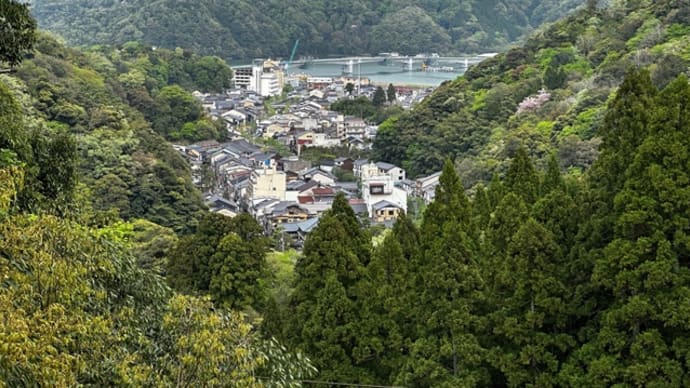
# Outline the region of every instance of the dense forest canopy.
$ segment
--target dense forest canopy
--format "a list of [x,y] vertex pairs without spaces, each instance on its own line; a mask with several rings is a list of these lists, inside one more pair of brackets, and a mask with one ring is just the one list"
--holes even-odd
[[[175,88],[174,95],[185,98],[190,94],[176,84],[197,88],[224,89],[230,72],[226,64],[216,58],[199,57],[191,53],[144,50],[136,45],[120,49],[100,47],[86,53],[69,49],[41,33],[30,40],[1,38],[16,45],[5,49],[11,53],[27,52],[17,60],[2,59],[16,66],[11,75],[0,75],[0,304],[0,386],[262,386],[259,375],[273,386],[290,386],[314,373],[310,362],[300,354],[288,352],[277,340],[259,335],[244,312],[259,306],[255,284],[265,284],[272,275],[265,270],[265,254],[245,231],[260,228],[252,218],[236,218],[240,233],[222,244],[226,256],[216,256],[226,265],[236,259],[232,253],[249,245],[259,250],[249,251],[257,267],[247,271],[253,275],[245,284],[246,295],[231,304],[203,293],[172,291],[165,276],[169,253],[197,229],[198,220],[207,215],[186,164],[151,123],[159,104],[155,99],[168,88]],[[24,33],[28,22],[3,26],[2,34]],[[233,292],[226,285],[213,286],[224,295]],[[211,73],[223,75],[216,80],[197,76]],[[10,5],[21,9],[22,5],[9,0]],[[239,274],[235,265],[231,274]]]
[[32,0],[31,8],[41,27],[57,33],[74,45],[111,44],[138,41],[149,45],[172,48],[179,47],[226,58],[287,57],[295,41],[300,40],[298,55],[318,56],[388,52],[396,51],[402,54],[414,54],[426,52],[451,53],[473,53],[499,50],[546,22],[554,21],[582,4],[573,0],[427,0],[423,1],[401,0],[372,1],[358,0],[324,1],[289,1],[275,0],[257,1],[235,0],[213,1],[165,1],[55,0]]

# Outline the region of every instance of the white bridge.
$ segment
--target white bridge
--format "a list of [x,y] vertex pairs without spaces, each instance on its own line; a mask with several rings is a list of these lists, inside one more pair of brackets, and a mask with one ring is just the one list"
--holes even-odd
[[296,67],[307,69],[313,64],[322,64],[341,65],[343,74],[356,74],[361,71],[361,65],[368,65],[375,64],[390,67],[390,72],[411,71],[439,71],[458,72],[465,71],[470,65],[475,64],[487,58],[495,55],[495,53],[470,56],[454,57],[442,57],[434,55],[400,56],[366,56],[350,57],[328,58],[302,58],[294,60],[290,65],[292,70]]

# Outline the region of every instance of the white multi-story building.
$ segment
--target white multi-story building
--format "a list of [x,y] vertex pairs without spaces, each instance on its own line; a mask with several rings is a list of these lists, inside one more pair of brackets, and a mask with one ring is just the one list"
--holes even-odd
[[[403,190],[395,186],[396,179],[388,174],[382,173],[376,164],[371,163],[362,167],[361,177],[362,183],[362,197],[364,200],[368,211],[371,217],[377,220],[383,217],[378,217],[380,212],[385,208],[386,213],[390,212],[391,217],[385,219],[395,219],[400,211],[407,212],[407,193]],[[392,209],[396,206],[399,210]]]
[[284,85],[284,73],[277,63],[270,60],[264,61],[255,61],[254,65],[243,67],[238,67],[234,69],[234,75],[235,87],[242,88],[255,92],[263,97],[277,95],[281,93]]

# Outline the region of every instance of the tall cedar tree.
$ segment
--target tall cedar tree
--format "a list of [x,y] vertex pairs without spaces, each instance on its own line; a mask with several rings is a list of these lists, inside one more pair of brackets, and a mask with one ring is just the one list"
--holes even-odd
[[371,262],[367,268],[366,277],[361,283],[360,288],[361,302],[359,308],[362,314],[361,324],[356,355],[376,377],[377,382],[393,383],[395,373],[401,368],[405,355],[406,342],[410,334],[405,332],[406,323],[412,318],[408,302],[410,298],[411,286],[408,262],[400,242],[394,233],[390,233],[374,251]]
[[[688,266],[690,239],[690,195],[688,191],[690,158],[690,87],[684,75],[666,87],[659,97],[656,108],[647,113],[653,117],[647,136],[629,159],[631,163],[620,176],[611,178],[616,182],[622,181],[622,189],[615,193],[613,215],[614,225],[613,237],[595,262],[592,282],[603,289],[610,299],[601,319],[597,335],[578,352],[576,360],[585,368],[565,371],[575,384],[595,382],[611,385],[680,387],[690,383],[687,364],[690,333],[690,272]],[[618,142],[619,148],[606,149],[606,153],[619,153],[623,150],[629,150],[630,143]]]
[[416,273],[415,289],[419,299],[414,308],[416,312],[417,337],[412,346],[412,354],[397,380],[402,384],[414,386],[431,386],[443,383],[458,386],[486,385],[488,377],[482,365],[484,352],[477,334],[482,326],[482,321],[476,312],[481,304],[481,292],[483,283],[477,259],[470,205],[452,162],[448,159],[444,165],[435,199],[425,212],[421,232],[421,253],[414,262],[412,271]]
[[547,194],[554,190],[558,189],[565,190],[566,186],[563,178],[560,171],[560,168],[556,153],[552,153],[549,158],[547,166],[545,175],[541,185],[541,190],[542,196]]
[[[603,124],[599,130],[602,141],[600,148],[601,153],[589,172],[590,190],[582,201],[587,207],[584,212],[592,215],[580,232],[581,248],[584,252],[603,248],[612,238],[614,220],[612,216],[614,196],[622,189],[625,177],[625,171],[632,162],[637,148],[648,135],[656,98],[658,92],[652,83],[649,71],[642,69],[630,69],[619,88],[615,97],[608,107]],[[597,252],[591,252],[596,256]]]
[[382,87],[378,86],[375,90],[372,100],[373,104],[378,107],[383,106],[385,103],[387,98],[386,93]]
[[320,378],[336,381],[361,382],[372,382],[368,372],[356,364],[362,351],[357,350],[361,315],[357,296],[359,284],[365,274],[365,262],[369,262],[371,245],[369,235],[360,228],[355,215],[343,194],[337,194],[331,209],[323,214],[318,225],[309,235],[305,243],[303,255],[297,262],[295,268],[295,288],[290,298],[288,316],[284,336],[295,346],[306,353],[313,361],[315,366],[321,371]]
[[396,94],[396,90],[392,83],[390,83],[386,91],[387,97],[388,102],[391,103],[395,102],[397,98]]
[[256,308],[263,300],[264,295],[260,280],[264,277],[266,269],[265,257],[268,245],[262,234],[262,227],[249,215],[245,214],[232,218],[209,213],[201,221],[196,234],[183,237],[170,255],[167,274],[168,283],[178,291],[189,293],[209,293],[216,303],[235,309],[243,309],[251,306]]
[[497,280],[504,292],[492,317],[492,324],[496,346],[492,353],[492,359],[497,369],[501,370],[509,386],[529,386],[550,387],[558,385],[556,376],[566,352],[574,346],[574,339],[562,332],[567,322],[567,311],[568,289],[564,281],[563,260],[559,249],[550,232],[533,219],[528,219],[512,238],[507,253],[507,258],[497,270]]
[[508,191],[512,192],[521,197],[524,202],[529,205],[533,204],[537,200],[539,189],[539,177],[525,148],[521,146],[517,150],[515,155],[506,174],[505,181],[505,185]]

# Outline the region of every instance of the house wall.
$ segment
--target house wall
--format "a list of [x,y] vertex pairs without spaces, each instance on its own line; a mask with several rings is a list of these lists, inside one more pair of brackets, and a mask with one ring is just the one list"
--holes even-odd
[[383,208],[385,209],[378,210],[372,219],[376,222],[382,222],[396,220],[400,215],[400,209],[396,208]]
[[264,198],[274,198],[282,200],[285,200],[286,192],[286,177],[285,173],[281,171],[277,171],[274,164],[271,168],[267,168],[254,170],[251,180],[251,199]]

